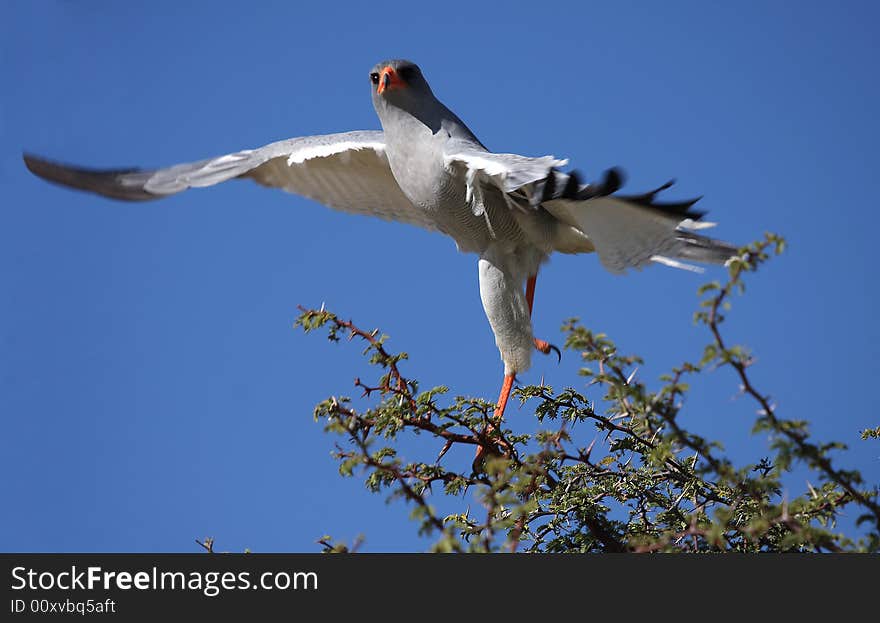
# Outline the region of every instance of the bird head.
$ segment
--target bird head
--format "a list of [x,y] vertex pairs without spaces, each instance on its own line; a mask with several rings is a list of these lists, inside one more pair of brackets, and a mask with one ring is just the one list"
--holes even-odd
[[417,101],[422,95],[431,94],[431,90],[423,76],[419,66],[409,60],[396,59],[381,62],[375,65],[370,72],[371,91],[374,103],[378,108],[380,104],[384,105],[391,104],[405,109],[407,101]]

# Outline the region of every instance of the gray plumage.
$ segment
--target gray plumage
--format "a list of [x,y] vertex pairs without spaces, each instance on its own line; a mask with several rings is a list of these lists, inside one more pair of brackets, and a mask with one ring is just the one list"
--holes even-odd
[[644,195],[627,197],[615,193],[622,182],[619,172],[611,170],[599,184],[582,184],[577,174],[558,170],[568,162],[549,156],[535,158],[489,152],[464,123],[435,97],[418,66],[408,61],[391,60],[377,64],[370,73],[372,98],[383,131],[359,131],[291,139],[218,157],[156,170],[95,170],[62,165],[25,153],[24,162],[33,173],[52,182],[122,200],[140,201],[164,197],[194,187],[210,186],[233,178],[249,178],[263,185],[302,195],[339,210],[377,216],[442,232],[454,239],[460,251],[477,253],[481,298],[508,376],[528,369],[534,346],[530,315],[524,292],[525,282],[552,253],[597,253],[603,266],[616,273],[657,262],[679,268],[696,269],[686,262],[723,263],[736,253],[735,246],[694,233],[713,224],[700,222],[701,213],[692,210],[693,201],[663,204],[655,196],[668,185]]

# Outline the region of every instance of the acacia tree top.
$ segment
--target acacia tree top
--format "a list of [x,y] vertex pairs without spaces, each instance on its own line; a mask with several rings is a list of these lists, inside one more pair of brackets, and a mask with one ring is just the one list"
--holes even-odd
[[[728,280],[704,285],[695,321],[708,329],[710,337],[699,362],[684,362],[661,379],[661,385],[653,390],[633,377],[641,358],[620,353],[608,336],[591,332],[574,320],[565,323],[566,348],[579,353],[584,365],[579,372],[588,379],[585,393],[571,388],[556,392],[544,385],[521,387],[515,393],[532,408],[542,429],[531,435],[489,425],[494,405],[478,398],[449,397],[445,386],[421,391],[418,382],[405,376],[402,363],[408,356],[387,350],[387,336],[375,331],[366,331],[328,311],[303,309],[296,323],[306,331],[324,328],[333,342],[345,335],[366,343],[365,357],[380,370],[375,382],[354,381],[365,399],[362,405],[344,397],[331,397],[316,406],[314,414],[338,440],[334,451],[342,476],[364,475],[368,489],[406,500],[421,533],[433,536],[433,551],[623,552],[680,551],[693,552],[880,551],[880,508],[877,485],[867,486],[859,472],[838,466],[842,443],[813,441],[806,421],[785,418],[748,376],[753,359],[745,348],[728,344],[720,330],[732,296],[745,291],[744,276],[784,249],[784,239],[772,234],[742,250],[728,265]],[[769,433],[768,456],[755,464],[737,465],[722,451],[722,446],[685,428],[678,417],[690,383],[705,370],[728,366],[757,410],[751,431]],[[415,434],[435,436],[440,455],[403,462],[395,447],[404,436]],[[455,444],[484,447],[490,457],[479,470],[447,466],[442,458]],[[785,498],[780,479],[798,463],[816,476],[798,496]],[[860,535],[839,533],[836,521],[847,508],[857,513]],[[575,424],[591,423],[600,433],[601,443],[586,443],[572,432]],[[431,499],[440,495],[463,509],[441,517]],[[326,551],[349,551],[352,547],[324,536],[320,541]],[[880,438],[880,427],[862,433],[866,440]],[[471,508],[472,494],[482,503],[479,512]]]

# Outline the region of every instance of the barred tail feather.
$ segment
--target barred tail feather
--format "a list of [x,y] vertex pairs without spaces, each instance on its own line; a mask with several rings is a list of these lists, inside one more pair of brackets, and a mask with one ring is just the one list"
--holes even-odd
[[629,196],[614,194],[621,184],[622,175],[612,168],[601,183],[582,186],[575,192],[571,183],[559,184],[561,175],[550,178],[539,189],[544,198],[541,205],[559,220],[575,228],[586,236],[598,254],[601,262],[610,272],[621,273],[631,268],[640,269],[652,263],[659,263],[676,268],[701,272],[699,267],[689,263],[723,264],[736,254],[737,248],[729,243],[713,239],[695,232],[715,225],[700,220],[705,213],[692,209],[698,199],[670,203],[655,200],[658,194],[671,186],[669,182],[648,193]]
[[676,236],[680,246],[676,255],[677,259],[693,261],[710,264],[718,264],[722,265],[737,254],[737,247],[727,242],[694,233],[678,230]]

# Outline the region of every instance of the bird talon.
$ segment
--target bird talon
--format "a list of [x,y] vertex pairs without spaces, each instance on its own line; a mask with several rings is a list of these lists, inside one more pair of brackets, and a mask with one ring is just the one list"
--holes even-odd
[[544,354],[548,354],[552,351],[556,353],[559,362],[561,362],[561,352],[559,348],[552,344],[543,340],[534,337],[534,344],[536,349],[540,352]]

